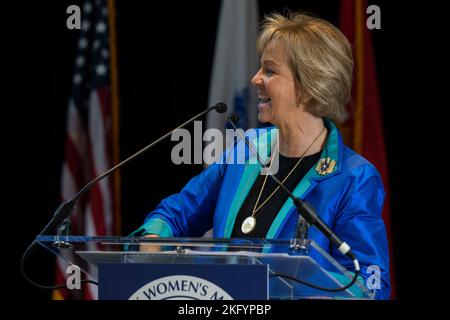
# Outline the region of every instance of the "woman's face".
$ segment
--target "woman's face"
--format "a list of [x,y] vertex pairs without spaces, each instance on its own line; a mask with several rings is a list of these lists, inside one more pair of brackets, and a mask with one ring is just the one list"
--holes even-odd
[[298,112],[298,103],[296,87],[292,73],[289,68],[287,62],[287,58],[283,46],[271,40],[267,45],[263,52],[260,62],[261,66],[250,82],[256,87],[259,100],[258,107],[258,120],[264,123],[269,122],[279,127],[281,125],[292,120],[295,113]]

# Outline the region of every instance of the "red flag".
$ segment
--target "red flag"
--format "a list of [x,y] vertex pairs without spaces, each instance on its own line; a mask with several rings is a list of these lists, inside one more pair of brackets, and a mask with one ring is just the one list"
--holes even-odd
[[389,177],[382,118],[372,42],[370,30],[366,27],[366,17],[367,2],[363,0],[341,0],[340,22],[342,31],[352,43],[355,62],[354,80],[352,94],[352,100],[347,109],[347,116],[341,126],[345,141],[351,147],[370,161],[377,168],[381,175],[386,193],[386,197],[382,214],[386,227],[390,250],[391,298],[395,298],[395,281],[393,269],[393,252],[390,209]]
[[[108,170],[118,160],[117,99],[112,96],[112,92],[117,92],[115,87],[114,50],[110,50],[114,37],[111,38],[113,12],[111,0],[108,7],[106,1],[88,1],[84,3],[82,10],[82,24],[79,38],[71,93],[69,100],[66,129],[65,152],[61,180],[61,196],[63,201],[71,198],[87,183],[97,176]],[[72,216],[72,235],[106,236],[118,234],[119,227],[117,175],[102,180],[93,186],[88,193],[80,199]],[[70,290],[60,290],[54,293],[54,298],[69,298],[97,299],[97,286],[90,284],[86,284],[82,291]],[[56,272],[56,284],[65,283],[67,263],[58,258]],[[91,250],[97,249],[92,246]]]

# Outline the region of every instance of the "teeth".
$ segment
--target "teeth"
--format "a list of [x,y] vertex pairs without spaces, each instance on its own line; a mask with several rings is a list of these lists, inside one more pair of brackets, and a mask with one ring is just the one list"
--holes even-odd
[[260,103],[266,103],[272,100],[266,96],[262,96],[264,95],[258,93],[258,95],[257,96],[260,101]]

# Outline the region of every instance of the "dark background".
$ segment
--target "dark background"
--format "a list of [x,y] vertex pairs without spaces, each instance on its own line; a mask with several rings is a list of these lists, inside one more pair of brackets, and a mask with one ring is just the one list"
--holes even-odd
[[[439,2],[424,2],[370,1],[381,8],[382,29],[372,31],[382,107],[385,134],[389,161],[394,249],[398,299],[447,299],[448,276],[443,266],[447,252],[443,240],[448,227],[445,221],[447,214],[445,176],[449,162],[443,152],[449,145],[443,119],[448,104],[443,86],[447,80],[438,77],[447,66],[442,45],[445,22],[437,15],[444,11]],[[12,56],[4,61],[12,72],[7,78],[6,94],[12,97],[3,99],[4,110],[13,112],[2,117],[5,157],[12,162],[2,169],[9,180],[4,180],[10,194],[5,201],[3,210],[5,234],[12,233],[16,239],[12,245],[11,262],[14,293],[27,295],[38,300],[49,300],[49,293],[29,286],[19,275],[18,262],[25,248],[45,225],[58,205],[61,164],[63,157],[66,109],[74,61],[77,32],[66,29],[66,7],[78,1],[49,1],[29,4],[20,2],[18,7],[5,11],[9,18],[5,28],[8,45],[4,51]],[[200,111],[207,105],[209,81],[220,1],[133,1],[117,0],[117,26],[121,112],[121,155],[123,159]],[[201,171],[201,165],[174,166],[170,160],[171,142],[165,142],[122,169],[122,234],[127,234],[140,225],[146,214],[164,197],[178,190],[194,175]],[[286,8],[307,10],[334,23],[338,23],[339,1],[260,1],[261,14],[275,10],[282,11]],[[37,281],[50,284],[53,278],[53,257],[43,250],[27,263],[27,269]]]

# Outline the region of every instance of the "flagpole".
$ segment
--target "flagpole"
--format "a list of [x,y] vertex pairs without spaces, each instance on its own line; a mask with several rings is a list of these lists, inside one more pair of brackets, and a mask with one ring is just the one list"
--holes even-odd
[[354,150],[358,153],[363,154],[363,137],[364,101],[365,81],[364,72],[365,74],[364,65],[364,23],[362,14],[364,10],[362,0],[355,0],[355,49],[356,71],[355,111],[353,125],[354,125],[353,142]]
[[[112,132],[112,141],[113,163],[120,163],[120,133],[119,118],[120,114],[119,109],[118,82],[117,53],[115,19],[115,11],[114,0],[108,0],[107,3],[109,11],[109,27],[110,59],[111,81]],[[121,202],[121,178],[120,171],[113,172],[114,208],[114,217],[115,235],[122,235]]]

